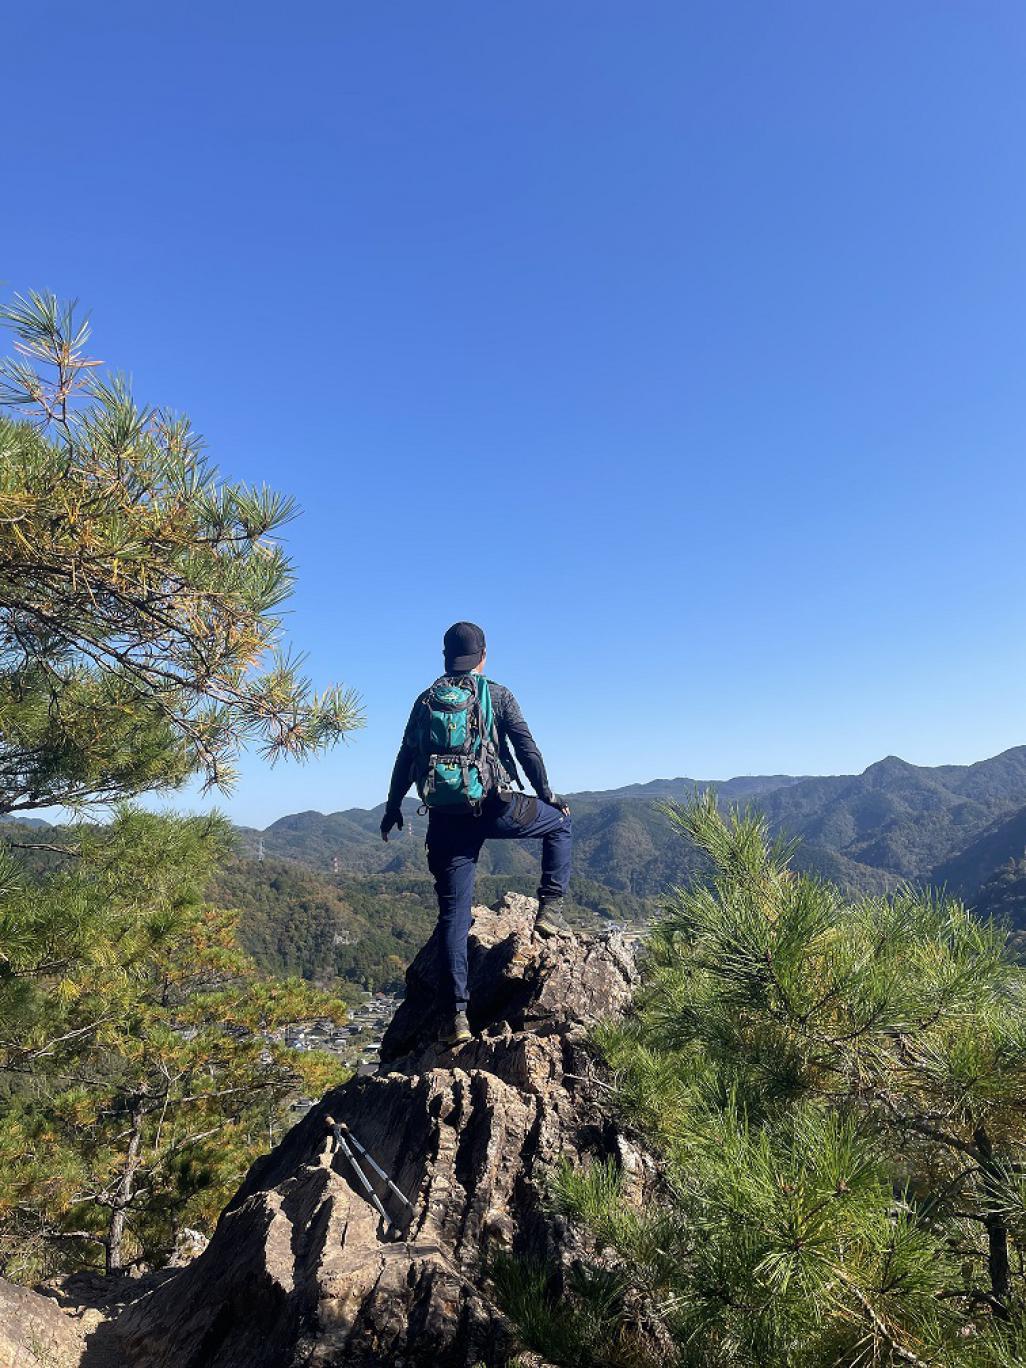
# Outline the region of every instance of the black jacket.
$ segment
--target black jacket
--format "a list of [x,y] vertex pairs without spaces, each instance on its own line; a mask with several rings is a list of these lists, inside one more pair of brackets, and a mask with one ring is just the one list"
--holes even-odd
[[[519,783],[519,775],[513,757],[514,753],[537,796],[547,802],[552,798],[543,759],[513,695],[505,686],[489,680],[489,690],[498,734],[501,760],[511,778]],[[415,777],[414,768],[416,757],[415,724],[427,693],[426,689],[414,703],[393,770],[386,807],[386,811],[397,812]]]

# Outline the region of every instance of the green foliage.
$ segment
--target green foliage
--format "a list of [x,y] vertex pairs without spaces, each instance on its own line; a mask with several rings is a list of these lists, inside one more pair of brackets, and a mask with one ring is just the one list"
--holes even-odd
[[[211,897],[241,910],[240,940],[262,970],[272,974],[295,974],[323,985],[342,979],[370,990],[400,991],[407,966],[431,934],[437,919],[437,902],[432,881],[427,876],[326,874],[294,860],[238,858],[219,870],[211,886]],[[496,902],[509,890],[533,894],[537,877],[493,876],[479,878],[475,895],[480,903]],[[596,914],[580,901],[582,895],[576,888],[570,911],[575,920],[592,923]],[[611,897],[604,889],[596,897]]]
[[220,481],[185,418],[136,405],[123,377],[104,377],[85,352],[90,330],[52,296],[29,295],[0,310],[0,319],[13,328],[17,358],[0,363],[0,401],[18,410],[19,419],[0,418],[0,812],[102,801],[178,785],[197,771],[209,785],[230,786],[234,759],[243,744],[255,744],[269,757],[309,755],[361,724],[355,698],[336,688],[317,696],[280,647],[280,606],[292,590],[292,568],[274,534],[294,515],[293,503],[273,492]]
[[[318,697],[281,650],[279,609],[290,592],[293,572],[275,537],[294,510],[280,495],[218,480],[184,417],[136,405],[123,378],[103,376],[85,352],[89,328],[50,296],[31,295],[0,312],[15,334],[16,359],[0,363],[0,402],[17,408],[18,419],[0,418],[0,815],[57,803],[79,809],[177,785],[198,772],[208,785],[228,786],[239,749],[254,744],[266,757],[310,755],[361,723],[354,698],[335,688]],[[120,805],[109,824],[44,830],[6,824],[0,860],[0,1263],[8,1276],[23,1279],[100,1262],[109,1270],[164,1260],[184,1222],[208,1228],[254,1156],[276,1140],[287,1098],[340,1080],[334,1059],[287,1050],[272,1034],[287,1021],[345,1016],[344,1003],[297,980],[263,980],[238,944],[238,915],[204,901],[216,867],[229,853],[233,833],[222,817],[160,817]]]
[[987,879],[973,900],[975,912],[980,916],[1014,928],[1011,939],[1014,950],[1020,959],[1026,951],[1026,855],[1004,861]]
[[215,899],[241,909],[240,939],[262,970],[275,975],[294,974],[325,985],[342,979],[373,991],[401,989],[407,964],[430,934],[438,914],[432,886],[427,880],[356,879],[327,877],[292,861],[235,859],[218,872],[210,892]]
[[[621,1110],[645,1133],[661,1159],[662,1194],[642,1204],[607,1167],[555,1175],[552,1200],[595,1242],[594,1268],[624,1272],[629,1289],[619,1313],[671,1362],[696,1365],[993,1364],[1014,1362],[1024,1334],[1026,1206],[1026,974],[1004,952],[1004,935],[951,900],[907,892],[846,902],[834,887],[792,869],[789,850],[770,842],[762,819],[721,815],[709,798],[668,812],[677,830],[705,854],[713,877],[677,893],[647,946],[643,985],[631,1020],[596,1032],[596,1045],[614,1073]],[[605,1349],[586,1363],[634,1363]]]
[[517,1328],[524,1345],[549,1361],[571,1368],[586,1368],[594,1364],[614,1362],[637,1368],[657,1368],[658,1360],[652,1357],[623,1314],[627,1292],[622,1276],[612,1271],[578,1266],[568,1275],[567,1298],[542,1263],[502,1254],[491,1263],[488,1273],[498,1301]]
[[84,834],[77,859],[54,872],[10,888],[0,907],[0,943],[4,948],[0,986],[0,1068],[9,1081],[0,1134],[0,1250],[8,1276],[27,1278],[101,1257],[109,1269],[165,1258],[184,1223],[208,1229],[248,1166],[280,1134],[282,1104],[298,1090],[322,1089],[342,1077],[333,1059],[290,1051],[268,1034],[287,1022],[322,1017],[344,1020],[345,1004],[296,982],[262,980],[236,943],[237,916],[203,902],[203,891],[230,841],[230,828],[220,818],[175,818],[125,809],[111,825]]

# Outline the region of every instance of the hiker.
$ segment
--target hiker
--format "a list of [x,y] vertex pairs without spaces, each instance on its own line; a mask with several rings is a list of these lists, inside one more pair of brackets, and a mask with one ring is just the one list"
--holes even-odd
[[[481,627],[460,621],[448,629],[443,640],[444,675],[415,701],[397,757],[380,830],[385,841],[393,828],[403,829],[402,800],[413,782],[428,813],[427,854],[438,900],[439,918],[435,934],[440,948],[443,1002],[447,1017],[439,1039],[451,1047],[472,1039],[467,1016],[467,947],[477,861],[485,839],[542,839],[542,867],[535,929],[544,936],[572,934],[563,912],[571,861],[572,827],[568,804],[551,793],[542,757],[510,690],[485,677],[486,643]],[[523,787],[512,751],[516,755],[536,796],[514,791],[513,784]]]

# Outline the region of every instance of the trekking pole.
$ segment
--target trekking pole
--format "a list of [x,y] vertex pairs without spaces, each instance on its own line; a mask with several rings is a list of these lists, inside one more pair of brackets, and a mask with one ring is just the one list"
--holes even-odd
[[392,1193],[410,1210],[414,1210],[413,1204],[398,1187],[344,1123],[342,1123],[344,1132],[348,1135],[349,1140],[361,1156],[386,1184]]
[[340,1135],[339,1140],[340,1147],[360,1181],[369,1199],[385,1223],[387,1229],[391,1231],[393,1224],[367,1177],[359,1165],[344,1137]]

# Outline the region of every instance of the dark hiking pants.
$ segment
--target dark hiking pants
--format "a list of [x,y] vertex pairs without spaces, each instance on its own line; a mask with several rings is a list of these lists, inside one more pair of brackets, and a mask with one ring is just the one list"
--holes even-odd
[[558,897],[566,893],[570,872],[572,841],[571,816],[542,800],[516,793],[510,801],[485,803],[481,816],[430,814],[427,841],[428,867],[434,878],[439,908],[439,921],[434,935],[438,952],[440,1001],[445,1009],[465,1010],[467,1002],[467,946],[477,862],[485,839],[542,839],[542,869],[538,897]]

